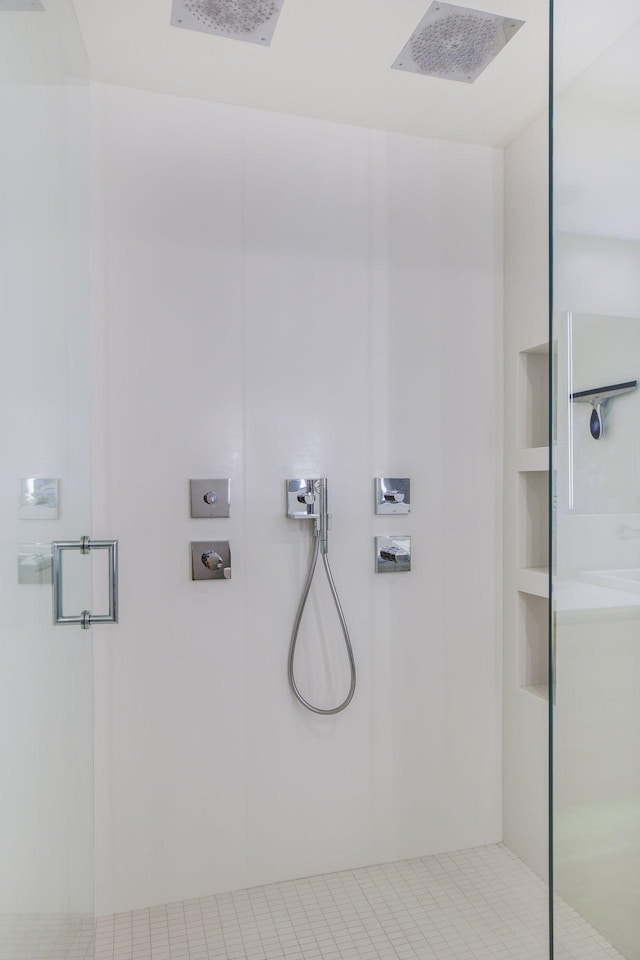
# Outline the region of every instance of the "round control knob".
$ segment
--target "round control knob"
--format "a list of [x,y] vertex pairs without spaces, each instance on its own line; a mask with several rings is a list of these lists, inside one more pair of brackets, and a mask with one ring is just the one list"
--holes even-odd
[[213,491],[209,491],[205,493],[203,498],[205,503],[209,505],[213,505],[217,503],[219,498],[217,494]]
[[405,496],[403,492],[396,490],[392,490],[394,491],[389,491],[384,494],[384,498],[386,502],[396,503],[400,503],[404,502]]
[[297,498],[300,503],[307,504],[313,504],[315,501],[315,495],[312,493],[300,493]]
[[218,570],[222,568],[223,564],[223,560],[217,552],[213,551],[208,551],[203,553],[201,559],[203,564],[210,570]]
[[396,545],[390,545],[392,546],[383,547],[380,551],[380,557],[385,560],[396,563],[407,558],[407,551]]

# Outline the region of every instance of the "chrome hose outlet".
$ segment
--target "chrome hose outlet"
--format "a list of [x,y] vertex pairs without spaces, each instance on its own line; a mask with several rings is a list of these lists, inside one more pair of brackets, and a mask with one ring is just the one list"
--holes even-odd
[[[349,704],[353,698],[356,686],[356,669],[352,646],[347,624],[331,571],[328,555],[328,533],[330,517],[328,510],[327,479],[323,478],[316,480],[287,480],[287,515],[292,519],[314,519],[314,543],[311,562],[294,622],[288,654],[288,679],[291,690],[301,705],[310,711],[320,715],[332,715],[342,712]],[[299,631],[304,612],[316,569],[318,557],[322,553],[323,565],[339,620],[346,649],[350,673],[350,683],[349,690],[344,700],[333,708],[321,708],[308,701],[300,691],[295,678],[294,661]],[[303,505],[305,509],[299,509]]]

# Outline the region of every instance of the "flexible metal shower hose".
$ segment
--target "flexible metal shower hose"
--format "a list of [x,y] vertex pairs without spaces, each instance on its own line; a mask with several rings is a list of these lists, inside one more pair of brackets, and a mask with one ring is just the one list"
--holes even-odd
[[314,536],[314,546],[312,558],[308,574],[295,620],[289,649],[288,662],[288,676],[291,689],[298,700],[305,708],[317,714],[326,715],[336,714],[344,710],[349,704],[354,696],[356,684],[356,670],[353,652],[347,625],[331,572],[327,553],[323,551],[323,559],[325,570],[340,622],[347,652],[350,669],[350,686],[349,691],[344,701],[334,708],[324,709],[315,706],[304,698],[297,686],[294,671],[294,659],[299,630],[304,611],[316,568],[320,545],[320,538],[317,531]]

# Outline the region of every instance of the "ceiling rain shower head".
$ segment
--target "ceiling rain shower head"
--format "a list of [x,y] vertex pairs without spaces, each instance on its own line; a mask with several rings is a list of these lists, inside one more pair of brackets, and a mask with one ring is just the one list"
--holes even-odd
[[196,31],[267,46],[271,43],[283,0],[173,0],[171,25]]
[[457,81],[472,83],[496,56],[525,22],[436,0],[419,23],[392,66],[396,69]]

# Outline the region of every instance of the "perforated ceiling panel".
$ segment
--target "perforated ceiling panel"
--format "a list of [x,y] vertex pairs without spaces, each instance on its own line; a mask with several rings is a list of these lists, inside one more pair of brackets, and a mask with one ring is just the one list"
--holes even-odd
[[173,0],[171,24],[175,26],[243,41],[266,45],[270,45],[281,8],[284,0]]
[[416,28],[393,65],[393,68],[451,80],[472,83],[496,56],[525,22],[443,2],[435,1]]

